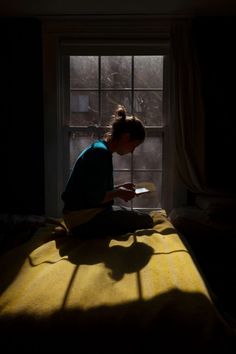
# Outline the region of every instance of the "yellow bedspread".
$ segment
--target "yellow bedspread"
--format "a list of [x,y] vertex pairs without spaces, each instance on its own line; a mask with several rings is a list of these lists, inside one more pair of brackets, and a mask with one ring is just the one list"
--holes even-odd
[[74,351],[78,353],[160,353],[178,351],[186,353],[217,353],[230,352],[232,333],[213,305],[207,288],[188,250],[166,216],[165,211],[151,213],[156,224],[153,229],[139,230],[131,234],[122,235],[118,238],[79,240],[68,236],[59,228],[52,224],[40,228],[30,240],[5,254],[0,261],[0,327],[2,340],[6,343],[5,353],[21,351],[35,353],[70,353]]

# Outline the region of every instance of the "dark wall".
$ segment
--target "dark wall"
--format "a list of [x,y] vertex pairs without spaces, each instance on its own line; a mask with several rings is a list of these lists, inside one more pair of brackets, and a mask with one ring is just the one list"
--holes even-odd
[[[1,156],[0,212],[44,214],[43,123],[43,106],[42,43],[41,24],[39,20],[32,18],[0,19],[1,52],[0,61],[1,116],[0,145]],[[234,168],[236,145],[236,53],[235,49],[236,27],[235,18],[225,17],[205,17],[194,20],[194,33],[202,76],[202,83],[206,115],[206,137],[207,179],[210,187],[225,190],[235,190],[235,182],[236,178]]]
[[0,43],[1,47],[0,58],[0,77],[1,99],[0,113],[1,125],[0,141],[1,157],[1,181],[0,188],[1,192],[0,205],[0,212],[19,213],[21,214],[30,213],[40,214],[44,212],[44,188],[43,155],[43,121],[42,58],[41,23],[36,19],[5,19],[0,21]]
[[204,17],[195,19],[194,24],[194,36],[196,41],[202,79],[202,86],[206,118],[206,147],[207,175],[208,187],[231,194],[235,194],[236,186],[235,156],[236,150],[236,39],[236,17],[225,17]]

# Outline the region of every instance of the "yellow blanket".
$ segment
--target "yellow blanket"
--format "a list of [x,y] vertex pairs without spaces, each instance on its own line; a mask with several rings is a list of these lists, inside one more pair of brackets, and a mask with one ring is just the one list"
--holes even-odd
[[189,251],[166,216],[165,211],[151,213],[155,223],[154,229],[139,230],[131,234],[122,235],[118,238],[80,240],[70,237],[63,233],[63,228],[50,224],[39,229],[32,239],[2,256],[0,262],[0,327],[2,340],[6,342],[6,353],[21,351],[35,353],[70,353],[74,350],[78,353],[157,353],[179,351],[187,353],[225,353],[230,350],[232,333],[213,305],[205,283],[194,262]]

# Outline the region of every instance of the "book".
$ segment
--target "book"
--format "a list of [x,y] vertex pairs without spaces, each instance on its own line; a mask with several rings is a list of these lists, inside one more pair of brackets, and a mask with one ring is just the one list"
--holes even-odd
[[[140,195],[141,194],[151,192],[155,192],[156,190],[156,185],[152,182],[142,181],[144,182],[141,182],[135,183],[135,189],[136,195]],[[137,189],[137,193],[136,191]]]
[[147,188],[143,187],[139,188],[136,188],[135,190],[135,194],[138,195],[139,195],[150,192],[151,191]]

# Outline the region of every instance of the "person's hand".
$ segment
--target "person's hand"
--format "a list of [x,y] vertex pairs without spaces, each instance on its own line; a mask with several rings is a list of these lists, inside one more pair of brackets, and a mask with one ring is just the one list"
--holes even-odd
[[125,183],[118,186],[116,187],[118,188],[122,187],[126,189],[133,190],[134,192],[135,188],[135,185],[133,183],[129,182],[127,183]]
[[118,187],[117,190],[117,196],[121,199],[127,202],[135,197],[135,191],[134,189],[126,188],[123,186],[125,185]]

